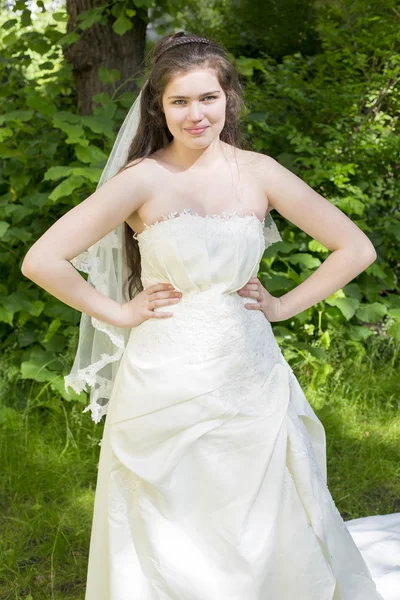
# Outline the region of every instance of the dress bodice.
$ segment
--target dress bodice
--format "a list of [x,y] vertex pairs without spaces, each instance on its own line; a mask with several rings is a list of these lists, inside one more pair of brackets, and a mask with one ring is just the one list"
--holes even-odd
[[203,216],[192,212],[190,208],[178,213],[170,213],[150,225],[145,224],[144,231],[133,236],[138,241],[141,254],[142,282],[144,289],[157,283],[172,283],[176,289],[190,296],[198,292],[212,289],[219,293],[230,293],[243,287],[251,277],[256,276],[266,246],[276,240],[268,236],[268,229],[260,219],[253,213],[242,216],[236,213],[207,215]]

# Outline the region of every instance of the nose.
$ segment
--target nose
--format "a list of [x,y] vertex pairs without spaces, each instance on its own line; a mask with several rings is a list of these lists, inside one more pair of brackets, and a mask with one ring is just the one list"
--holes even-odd
[[193,103],[189,106],[188,113],[188,119],[192,121],[199,121],[203,119],[203,112],[201,106],[195,103]]

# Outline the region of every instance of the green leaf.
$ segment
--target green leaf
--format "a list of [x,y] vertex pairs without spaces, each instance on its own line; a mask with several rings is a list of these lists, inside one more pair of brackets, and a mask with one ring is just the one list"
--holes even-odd
[[15,223],[22,221],[26,217],[28,217],[34,214],[34,210],[30,207],[25,206],[18,204],[13,204],[15,205],[7,206],[5,211],[7,214],[7,216],[12,216]]
[[32,316],[39,316],[43,311],[45,307],[45,303],[43,301],[39,300],[35,300],[33,301],[32,302],[32,307],[29,311]]
[[77,15],[77,20],[80,21],[79,26],[80,29],[85,30],[91,27],[95,23],[101,21],[103,13],[107,5],[102,5],[104,6],[99,6],[82,12]]
[[339,198],[338,203],[338,207],[342,210],[348,214],[354,214],[362,216],[364,213],[365,207],[364,203],[357,199],[351,196]]
[[362,341],[366,339],[371,335],[373,335],[373,332],[369,329],[367,327],[351,325],[348,325],[348,329],[347,329],[350,339],[354,340],[355,341]]
[[32,361],[25,361],[21,363],[21,379],[30,379],[34,380],[38,382],[45,382],[50,381],[56,378],[54,372],[50,371],[42,364],[38,362]]
[[[32,94],[26,98],[26,103],[29,108],[35,109],[43,115],[50,117],[54,115],[56,111],[56,106],[49,104],[49,100],[39,94]],[[48,61],[42,65],[43,70],[46,65],[52,65],[48,68],[53,69],[54,64]]]
[[356,298],[348,297],[343,298],[338,298],[335,305],[342,313],[346,320],[350,320],[354,315],[360,303],[360,301]]
[[47,181],[49,180],[53,181],[59,179],[64,178],[70,175],[72,171],[72,167],[68,166],[62,166],[58,165],[60,166],[53,166],[48,169],[45,173],[43,179],[43,181]]
[[7,231],[3,236],[6,241],[10,240],[14,241],[17,240],[21,242],[28,242],[31,240],[32,236],[31,232],[27,230],[20,227],[10,227]]
[[70,123],[66,121],[58,121],[54,119],[56,128],[57,127],[62,131],[67,134],[66,143],[72,144],[80,140],[85,138],[85,133],[82,125],[75,125]]
[[7,113],[0,115],[0,124],[3,124],[5,122],[14,121],[18,122],[23,121],[29,121],[33,118],[34,112],[30,110],[18,110],[14,111],[11,111]]
[[318,267],[322,263],[319,259],[309,254],[303,253],[296,253],[291,255],[286,259],[289,263],[296,264],[301,264],[310,269]]
[[322,348],[317,348],[310,345],[306,343],[298,341],[297,341],[293,343],[294,347],[299,348],[297,349],[305,350],[309,353],[316,358],[321,359],[325,357],[326,353],[324,349]]
[[112,28],[114,32],[121,36],[125,34],[125,33],[133,28],[133,23],[125,14],[121,14],[112,25]]
[[79,312],[64,303],[59,301],[54,298],[50,298],[46,303],[44,311],[44,316],[54,318],[59,318],[64,322],[77,324],[79,320],[80,316]]
[[43,339],[43,342],[47,342],[51,339],[61,326],[61,320],[57,318],[51,322],[45,335]]
[[308,243],[308,247],[310,251],[315,252],[324,253],[329,252],[329,249],[324,246],[318,242],[319,241],[313,239]]
[[48,197],[48,198],[54,202],[61,198],[65,196],[71,196],[72,192],[79,188],[87,182],[86,178],[72,175],[66,179],[55,188]]
[[58,334],[57,333],[52,336],[50,340],[47,341],[43,340],[42,343],[46,350],[49,350],[57,354],[61,354],[66,348],[67,341],[65,337],[62,333]]
[[344,290],[341,288],[335,292],[330,296],[325,299],[325,301],[328,305],[332,306],[336,306],[336,303],[339,298],[345,298]]
[[32,345],[34,343],[36,339],[35,332],[31,329],[24,328],[18,332],[17,335],[18,343],[18,347],[22,349]]
[[357,298],[359,301],[361,298],[361,291],[359,285],[356,283],[349,283],[343,287],[343,291],[346,296],[349,296],[353,298]]
[[400,323],[394,323],[394,324],[390,326],[387,330],[387,331],[391,337],[399,341],[400,341]]
[[270,250],[275,253],[279,251],[279,254],[284,254],[292,252],[292,250],[298,247],[298,245],[297,244],[288,242],[281,241],[276,243],[274,243],[269,249],[268,247],[266,251]]
[[95,133],[105,135],[111,139],[114,140],[115,135],[112,128],[112,125],[109,120],[98,116],[93,116],[89,115],[82,117],[82,122],[90,129]]
[[365,322],[376,322],[381,321],[387,312],[387,307],[383,304],[376,302],[369,304],[361,304],[357,310],[356,313],[357,318]]
[[2,24],[2,28],[5,30],[11,29],[14,25],[18,22],[17,19],[11,19]]
[[2,238],[10,226],[10,224],[4,221],[0,221],[0,238]]
[[15,31],[11,33],[7,35],[2,38],[2,46],[4,47],[8,47],[19,41],[19,38]]
[[31,12],[31,11],[27,9],[23,11],[21,17],[21,25],[24,27],[28,27],[32,25]]
[[287,290],[292,289],[293,285],[293,281],[285,276],[273,274],[270,277],[268,273],[264,275],[261,271],[260,276],[260,280],[263,276],[263,280],[262,282],[265,288],[272,294],[278,290]]
[[59,127],[60,122],[66,122],[74,124],[82,124],[82,120],[81,116],[76,114],[72,112],[64,111],[58,111],[54,113],[53,118],[53,124],[55,127]]
[[400,308],[389,308],[388,311],[387,315],[393,318],[400,319]]
[[84,163],[88,163],[94,165],[100,163],[106,163],[108,157],[100,148],[90,145],[86,147],[78,146],[75,149],[75,153],[77,157],[80,161]]
[[106,84],[110,83],[114,83],[114,82],[119,80],[121,76],[121,72],[119,70],[115,69],[109,69],[104,67],[100,67],[98,71],[99,76],[102,82]]
[[2,142],[7,139],[13,136],[14,134],[11,128],[6,127],[2,127],[1,129],[0,127],[0,142]]
[[13,292],[7,296],[0,298],[0,304],[5,307],[6,307],[8,311],[15,313],[22,310],[25,310],[29,312],[32,308],[32,302],[23,293],[19,292]]
[[73,389],[69,387],[70,393],[66,392],[65,387],[65,382],[63,376],[53,378],[50,384],[51,389],[65,400],[69,402],[76,401],[83,405],[87,405],[87,399],[88,397],[86,392],[82,392],[78,394],[72,390]]
[[62,46],[66,46],[71,45],[75,43],[80,39],[80,35],[75,32],[71,32],[71,33],[65,35],[61,37],[57,40],[54,42],[58,45]]
[[49,52],[51,49],[51,45],[49,41],[41,34],[40,35],[38,31],[35,37],[31,36],[29,40],[29,45],[30,49],[36,52],[42,56]]
[[103,169],[94,167],[73,167],[72,170],[73,175],[77,176],[81,176],[92,182],[97,183],[99,180]]
[[12,326],[13,322],[13,313],[8,311],[5,307],[0,305],[0,321]]
[[57,22],[66,22],[68,21],[68,17],[67,13],[58,12],[52,14],[52,18]]

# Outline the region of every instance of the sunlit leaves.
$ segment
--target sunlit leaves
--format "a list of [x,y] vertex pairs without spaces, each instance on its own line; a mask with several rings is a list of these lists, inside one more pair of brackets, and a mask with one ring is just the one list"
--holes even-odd
[[113,24],[112,27],[115,32],[119,35],[123,35],[133,27],[133,24],[126,14],[120,14],[119,16]]

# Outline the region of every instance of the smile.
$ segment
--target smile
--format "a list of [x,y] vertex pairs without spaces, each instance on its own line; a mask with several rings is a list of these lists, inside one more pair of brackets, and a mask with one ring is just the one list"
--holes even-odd
[[200,128],[190,129],[186,129],[186,131],[192,134],[200,134],[204,132],[208,127],[207,125],[206,127]]

